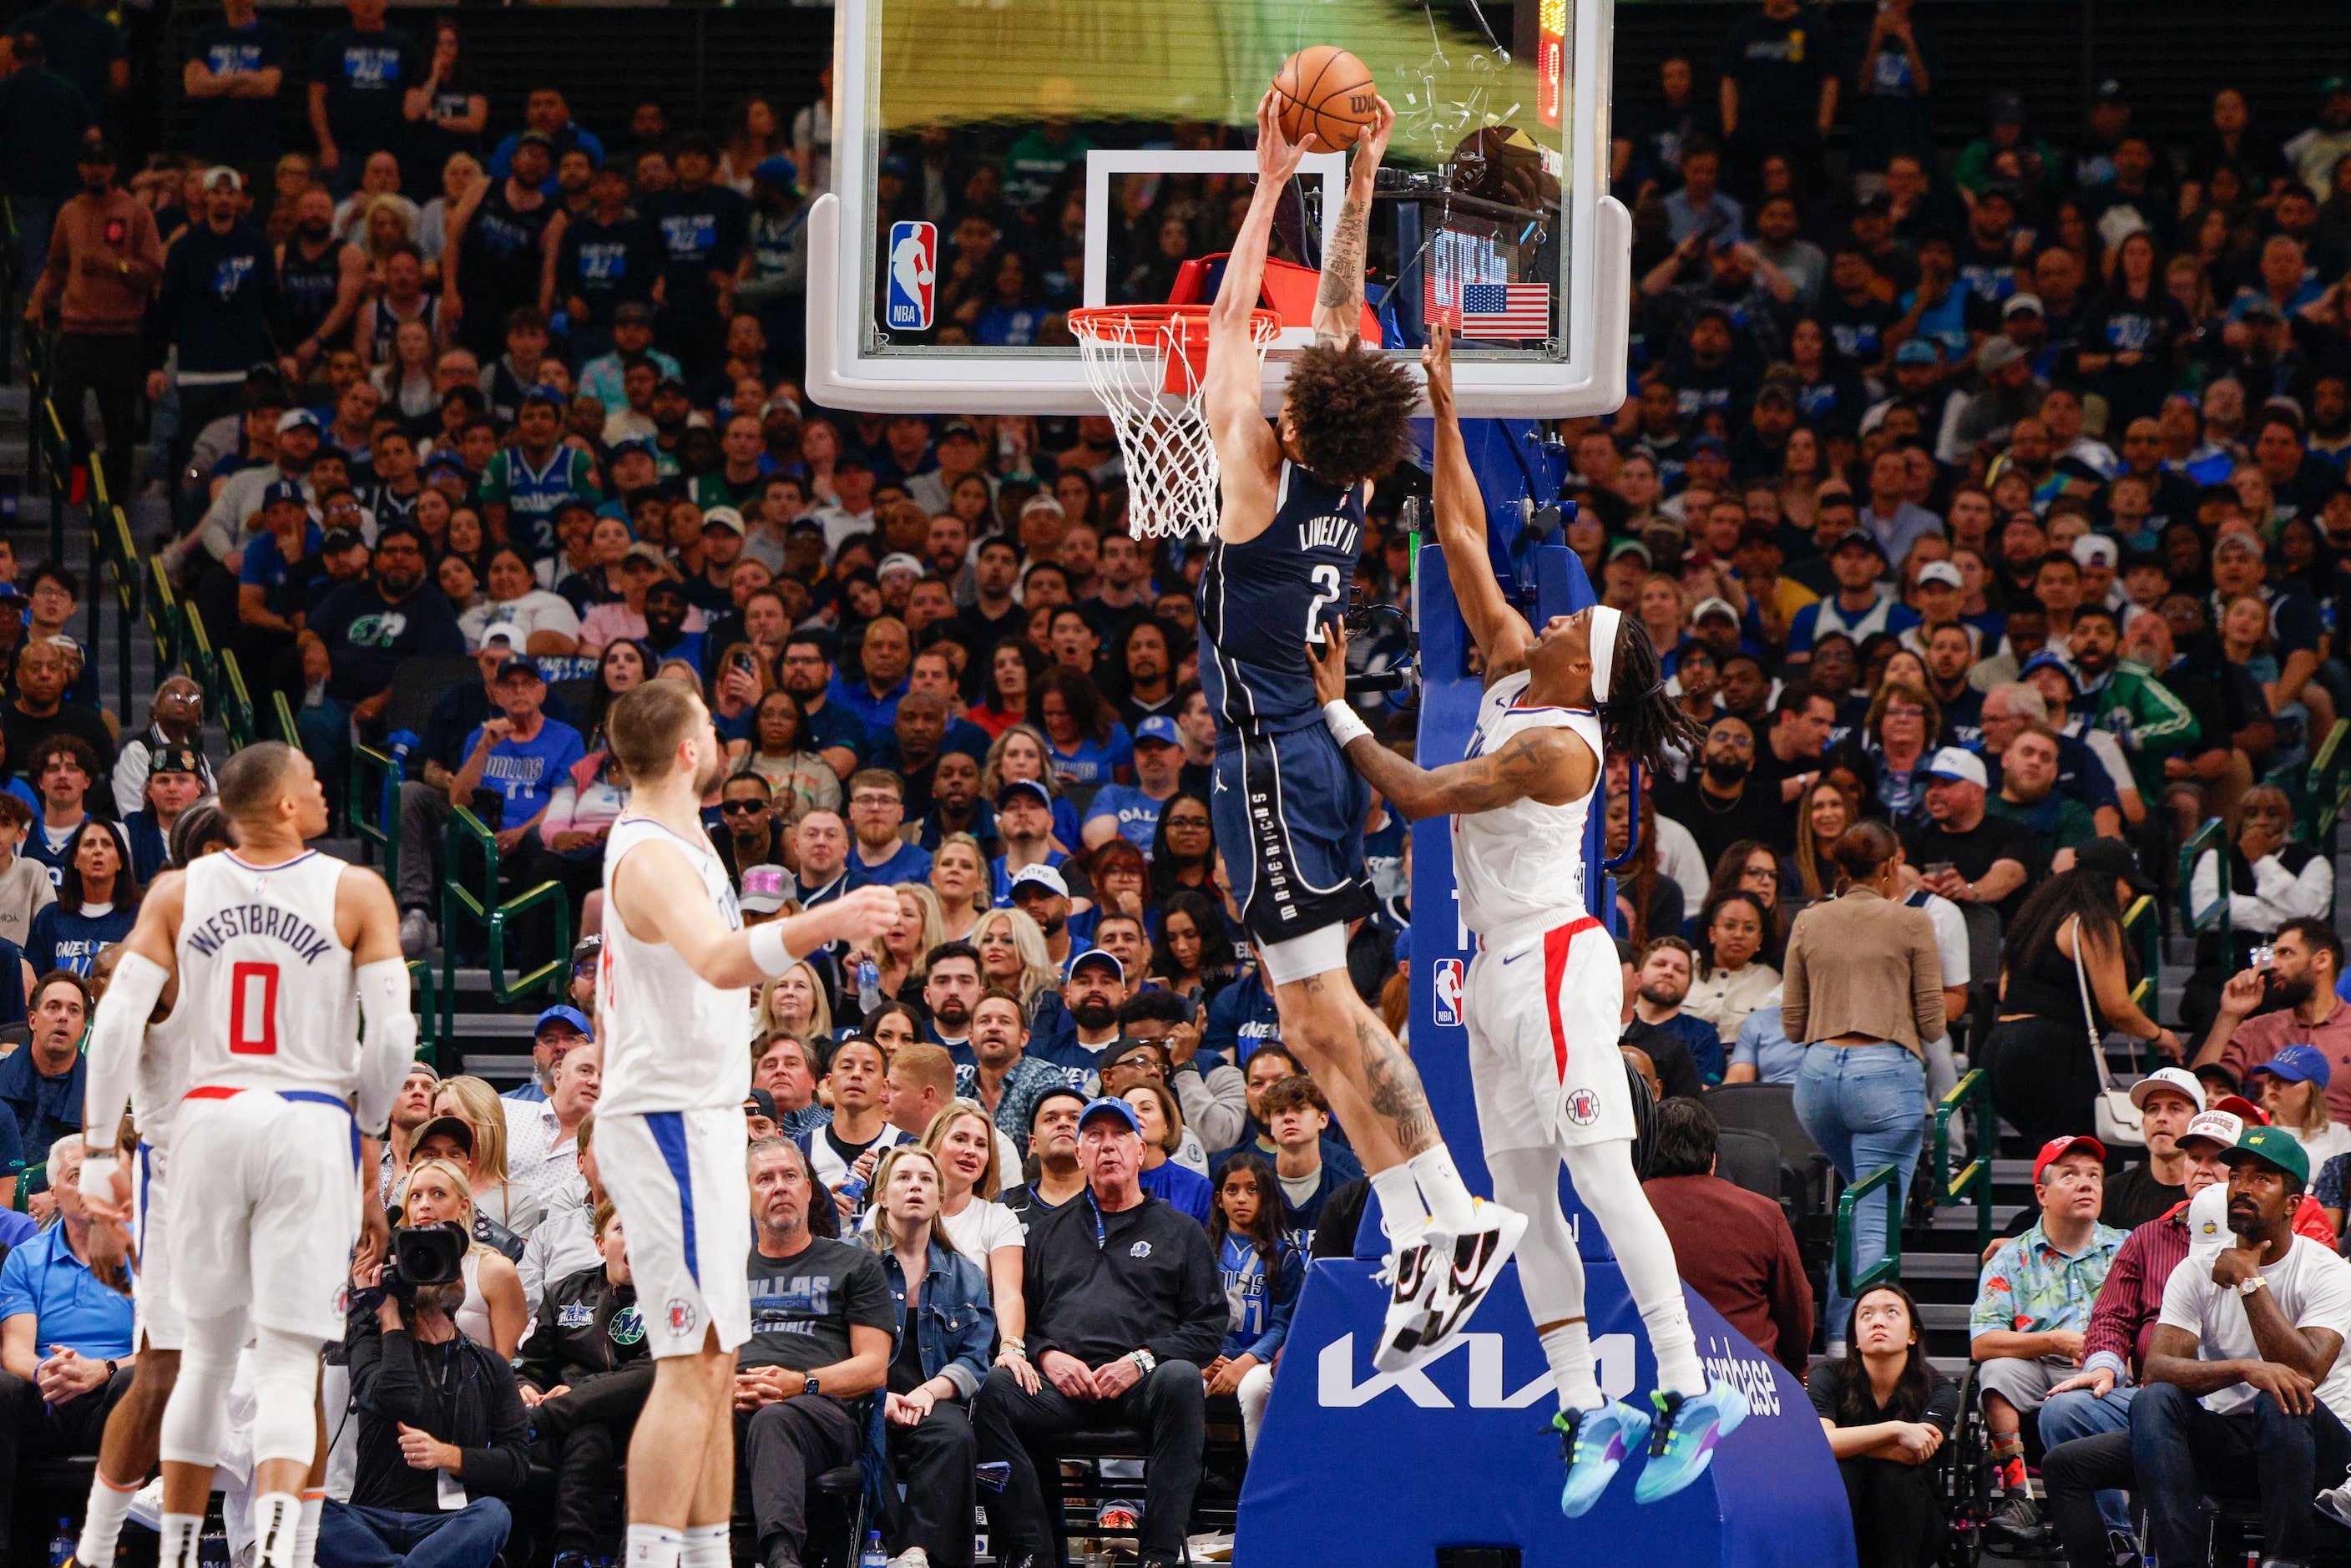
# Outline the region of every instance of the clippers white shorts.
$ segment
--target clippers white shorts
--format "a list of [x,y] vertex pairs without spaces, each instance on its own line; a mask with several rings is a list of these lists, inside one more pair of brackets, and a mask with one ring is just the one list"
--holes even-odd
[[132,1241],[137,1253],[133,1272],[134,1347],[173,1351],[185,1348],[184,1318],[172,1296],[172,1256],[168,1212],[167,1151],[141,1142],[132,1158]]
[[701,1353],[708,1328],[716,1328],[717,1347],[730,1352],[749,1339],[750,1321],[747,1262],[753,1239],[747,1171],[747,1124],[740,1106],[597,1116],[592,1143],[599,1173],[625,1229],[631,1270],[653,1355],[657,1358]]
[[1617,1044],[1623,994],[1622,970],[1614,942],[1596,919],[1581,915],[1562,925],[1477,952],[1465,977],[1463,1009],[1479,1127],[1486,1151],[1567,1148],[1613,1140],[1632,1141],[1636,1134],[1630,1092]]
[[255,1325],[337,1342],[344,1336],[350,1256],[359,1236],[361,1209],[358,1131],[348,1104],[323,1092],[199,1089],[190,1091],[174,1123],[165,1207],[173,1305],[183,1319],[214,1317],[232,1309],[246,1311]]

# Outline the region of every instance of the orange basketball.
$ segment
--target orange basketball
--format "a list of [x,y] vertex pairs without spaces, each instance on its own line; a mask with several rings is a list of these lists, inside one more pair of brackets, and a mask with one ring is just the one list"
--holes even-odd
[[1372,73],[1358,57],[1335,46],[1313,46],[1297,52],[1285,62],[1274,79],[1279,121],[1285,137],[1296,144],[1311,133],[1317,138],[1319,152],[1343,151],[1353,145],[1365,127],[1375,116],[1376,90]]

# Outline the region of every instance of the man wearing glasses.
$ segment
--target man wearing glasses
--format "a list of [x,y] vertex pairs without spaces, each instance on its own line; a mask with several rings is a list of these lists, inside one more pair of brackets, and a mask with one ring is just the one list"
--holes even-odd
[[1785,813],[1776,785],[1757,786],[1752,776],[1757,742],[1751,726],[1733,714],[1719,716],[1708,732],[1698,768],[1682,782],[1661,779],[1654,781],[1658,813],[1684,826],[1692,835],[1707,866],[1715,866],[1729,845],[1744,841],[1782,841],[1788,832]]

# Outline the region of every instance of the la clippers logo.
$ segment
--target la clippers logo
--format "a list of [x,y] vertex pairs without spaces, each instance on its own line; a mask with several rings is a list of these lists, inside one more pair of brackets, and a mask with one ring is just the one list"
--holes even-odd
[[1457,958],[1444,958],[1437,961],[1435,967],[1435,999],[1434,1020],[1439,1026],[1452,1027],[1460,1025],[1463,995],[1465,985],[1463,962]]
[[929,222],[914,221],[894,223],[891,232],[885,325],[893,329],[926,330],[933,326],[938,235],[936,226]]
[[1566,1106],[1566,1114],[1572,1124],[1580,1127],[1589,1126],[1596,1121],[1600,1112],[1600,1104],[1596,1093],[1589,1088],[1578,1088],[1569,1095]]
[[672,1299],[667,1304],[666,1312],[668,1327],[673,1335],[684,1335],[691,1333],[696,1323],[696,1313],[694,1305],[684,1299]]

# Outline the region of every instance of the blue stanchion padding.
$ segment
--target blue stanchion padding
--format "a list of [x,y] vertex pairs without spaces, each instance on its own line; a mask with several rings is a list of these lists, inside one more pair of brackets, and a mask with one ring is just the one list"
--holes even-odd
[[[1592,1513],[1569,1521],[1557,1508],[1564,1473],[1556,1435],[1543,1430],[1557,1408],[1552,1381],[1518,1290],[1515,1269],[1506,1270],[1458,1344],[1416,1373],[1380,1375],[1370,1364],[1386,1296],[1365,1262],[1329,1260],[1313,1263],[1284,1350],[1241,1501],[1235,1560],[1242,1564],[1345,1563],[1373,1568],[1433,1568],[1440,1545],[1517,1546],[1523,1568],[1852,1568],[1856,1560],[1846,1496],[1817,1418],[1797,1378],[1758,1351],[1693,1292],[1684,1291],[1708,1375],[1736,1383],[1747,1393],[1755,1413],[1720,1445],[1708,1471],[1683,1492],[1646,1506],[1632,1500],[1644,1455],[1629,1458]],[[1603,1390],[1645,1409],[1656,1375],[1642,1325],[1613,1263],[1587,1264],[1587,1304]]]

